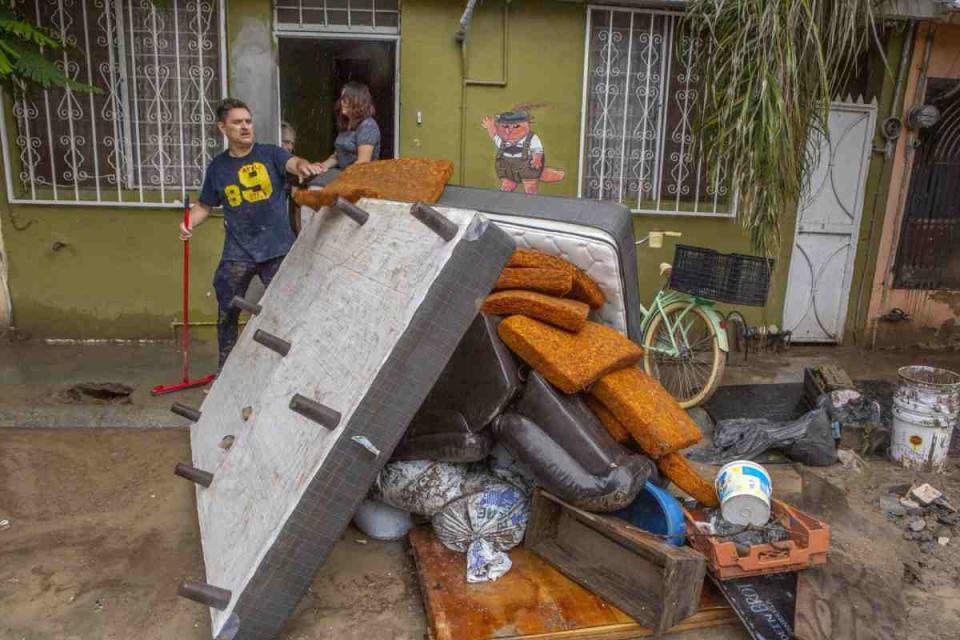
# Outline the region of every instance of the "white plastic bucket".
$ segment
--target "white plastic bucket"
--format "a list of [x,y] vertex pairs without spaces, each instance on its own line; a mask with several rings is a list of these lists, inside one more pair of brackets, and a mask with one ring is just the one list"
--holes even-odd
[[909,366],[898,369],[899,384],[893,398],[893,418],[890,457],[906,467],[924,470],[942,471],[946,460],[953,430],[957,423],[960,410],[960,374],[947,370],[921,366]]
[[738,460],[727,464],[720,471],[715,480],[715,486],[721,505],[722,518],[731,524],[742,525],[764,526],[769,520],[771,511],[770,500],[772,493],[772,483],[769,475],[762,466],[748,460]]

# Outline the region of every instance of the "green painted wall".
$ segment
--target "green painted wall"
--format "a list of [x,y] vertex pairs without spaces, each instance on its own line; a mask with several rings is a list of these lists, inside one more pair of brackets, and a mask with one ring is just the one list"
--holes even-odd
[[[405,0],[402,4],[400,155],[451,158],[457,165],[454,182],[495,189],[494,148],[479,120],[527,101],[547,104],[535,110],[535,129],[545,144],[548,165],[568,172],[564,182],[542,186],[543,194],[576,195],[586,7],[581,4],[541,0],[513,0],[510,5],[507,43],[504,48],[503,0],[487,0],[479,6],[468,34],[466,68],[471,80],[487,84],[506,81],[505,86],[464,86],[461,50],[454,38],[463,3],[440,0]],[[180,317],[181,244],[174,231],[181,212],[170,210],[29,206],[9,206],[3,193],[0,219],[9,259],[15,326],[24,333],[46,337],[171,337],[170,323]],[[740,224],[731,219],[641,215],[633,219],[638,238],[653,229],[682,231],[684,243],[713,247],[721,251],[752,252]],[[191,319],[208,323],[215,318],[215,301],[210,283],[223,240],[219,217],[199,229],[192,244]],[[873,193],[888,180],[877,155],[871,165],[853,296],[863,273],[871,274],[881,224],[872,224],[875,211],[882,216],[883,198],[874,206]],[[784,217],[782,251],[767,308],[743,308],[749,322],[781,325],[790,244],[794,235],[794,211]],[[235,42],[253,24],[270,20],[269,0],[244,0],[228,4],[227,36],[229,53],[245,49]],[[657,266],[672,259],[674,246],[669,238],[662,249],[639,248],[642,299],[649,300],[661,284]],[[885,78],[877,122],[882,121],[892,99],[892,78]],[[862,324],[852,299],[848,327]],[[898,39],[887,49],[888,60],[898,60]],[[213,328],[200,328],[198,335],[213,338]],[[230,70],[236,74],[236,60],[230,55]],[[67,245],[57,252],[52,247],[57,241]],[[508,63],[504,78],[504,54]]]
[[[170,322],[180,318],[181,256],[182,244],[176,236],[176,225],[183,215],[176,211],[114,208],[17,206],[3,205],[3,230],[8,252],[14,327],[19,331],[35,337],[130,338],[172,337]],[[213,220],[198,231],[192,244],[191,311],[193,320],[213,320],[216,309],[210,282],[222,241],[222,228]],[[53,250],[54,243],[66,244],[60,251]]]
[[[508,55],[507,86],[463,85],[461,48],[454,38],[463,5],[442,0],[407,0],[402,3],[401,86],[401,155],[441,157],[452,159],[457,167],[453,182],[491,188],[499,186],[494,167],[495,147],[480,124],[483,117],[505,111],[520,103],[546,103],[533,111],[536,119],[533,129],[544,143],[548,166],[564,169],[568,174],[562,182],[541,186],[542,194],[575,195],[579,139],[585,10],[583,6],[546,0],[513,0],[509,10],[509,45],[504,51],[503,0],[487,0],[479,5],[469,29],[466,44],[466,67],[470,81],[485,83],[504,81],[503,56]],[[422,113],[422,124],[417,125],[417,113]]]
[[[544,141],[548,165],[566,170],[568,176],[560,183],[541,186],[541,193],[576,196],[580,131],[586,6],[547,0],[515,0],[509,5],[507,86],[469,86],[463,92],[461,51],[453,37],[463,6],[441,0],[407,0],[403,1],[401,63],[401,151],[403,155],[447,157],[458,163],[454,181],[477,187],[497,188],[498,182],[494,168],[495,150],[479,120],[523,102],[545,102],[548,106],[536,110],[534,129]],[[682,231],[684,243],[713,247],[719,251],[750,253],[749,241],[738,222],[729,219],[639,215],[634,218],[638,239],[653,229]],[[503,0],[486,0],[477,10],[467,36],[467,69],[471,80],[503,80]],[[672,261],[673,244],[667,240],[663,249],[640,248],[638,253],[642,299],[650,300],[660,286],[659,263]],[[786,280],[787,253],[781,256],[767,309],[743,308],[748,321],[780,324]],[[784,220],[783,238],[793,238],[794,214]],[[466,115],[464,145],[461,150],[461,110]],[[417,111],[422,112],[422,125],[416,122]]]
[[[0,186],[0,221],[9,261],[9,282],[13,304],[13,324],[19,332],[36,337],[106,338],[172,338],[171,322],[181,319],[182,243],[178,240],[176,228],[182,211],[132,208],[20,205],[9,205],[4,188]],[[223,241],[222,218],[217,216],[198,229],[191,244],[191,321],[210,322],[216,319],[216,304],[211,283]],[[230,0],[227,11],[227,52],[251,49],[237,46],[237,39],[250,32],[258,21],[269,32],[272,16],[269,0]],[[215,335],[213,327],[199,326],[194,335],[212,339]],[[55,242],[66,245],[58,251],[53,249]],[[274,73],[268,64],[264,72]],[[236,66],[231,58],[230,71]]]

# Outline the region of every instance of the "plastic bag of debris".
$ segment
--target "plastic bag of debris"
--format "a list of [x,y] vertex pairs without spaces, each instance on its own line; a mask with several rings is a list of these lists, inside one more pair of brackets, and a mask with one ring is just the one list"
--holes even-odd
[[354,523],[360,531],[369,537],[378,540],[398,540],[406,536],[413,523],[410,513],[401,510],[379,501],[373,500],[364,500],[360,505],[354,515]]
[[537,482],[532,470],[519,460],[505,447],[501,444],[495,444],[487,461],[491,473],[498,479],[519,489],[525,496],[530,497]]
[[431,517],[447,504],[463,495],[463,486],[468,474],[468,465],[437,462],[426,460],[393,461],[384,466],[371,489],[370,497],[403,511]]
[[447,547],[455,551],[466,553],[466,580],[471,583],[495,580],[508,572],[512,565],[506,551],[518,545],[523,539],[529,514],[528,498],[517,488],[503,483],[498,483],[451,502],[433,517],[432,524],[438,539]]
[[857,452],[860,456],[875,454],[885,450],[889,444],[891,430],[882,423],[882,411],[879,403],[866,397],[854,390],[845,389],[822,394],[817,401],[817,408],[826,410],[833,424],[838,428],[842,445]]
[[457,464],[423,460],[391,462],[384,466],[371,489],[369,497],[403,511],[431,517],[451,502],[464,496],[481,491],[500,482],[483,464]]
[[781,449],[790,458],[809,466],[828,466],[837,463],[836,447],[830,418],[825,409],[816,409],[793,421],[779,422],[763,419],[731,419],[718,421],[713,436],[713,446],[690,451],[688,455],[690,459],[713,464],[724,464],[739,459],[755,459],[770,449]]

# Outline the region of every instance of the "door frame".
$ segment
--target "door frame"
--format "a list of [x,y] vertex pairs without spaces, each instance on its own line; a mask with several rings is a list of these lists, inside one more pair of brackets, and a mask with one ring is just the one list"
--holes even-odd
[[[279,39],[346,40],[365,40],[370,41],[393,42],[395,51],[394,62],[395,67],[394,76],[394,133],[393,137],[394,157],[400,158],[400,56],[401,42],[399,34],[392,35],[365,33],[350,33],[311,31],[302,31],[286,29],[274,29],[274,46],[279,49]],[[280,90],[280,68],[278,63],[274,76],[277,88],[276,94],[278,113],[282,113]],[[280,125],[278,121],[278,133]]]
[[[854,219],[852,223],[853,232],[850,237],[850,246],[844,272],[836,333],[833,340],[790,337],[795,342],[828,343],[841,344],[844,337],[853,279],[854,267],[858,252],[860,233],[865,196],[866,183],[869,176],[869,166],[872,154],[873,142],[876,132],[877,105],[875,100],[870,103],[854,102],[831,102],[829,112],[844,111],[862,114],[867,117],[867,139],[857,174],[862,180],[856,191],[856,197],[853,208]],[[802,199],[798,204],[794,233],[791,246],[790,265],[796,259],[797,241],[801,231],[800,208],[803,204]],[[784,292],[784,316],[790,297],[790,270],[788,265],[786,286]],[[830,145],[830,162],[827,180],[832,180],[833,154],[834,148],[831,140]],[[787,331],[786,318],[781,319],[782,327]]]
[[12,301],[8,285],[8,255],[5,249],[2,228],[0,228],[0,332],[4,331],[12,326]]

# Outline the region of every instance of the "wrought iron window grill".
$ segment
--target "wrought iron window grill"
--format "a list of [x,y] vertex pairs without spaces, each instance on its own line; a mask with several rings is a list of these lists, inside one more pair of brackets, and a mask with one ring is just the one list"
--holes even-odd
[[[617,201],[637,212],[648,213],[734,217],[737,197],[730,190],[724,158],[708,158],[693,128],[704,91],[694,63],[702,52],[702,41],[685,30],[681,12],[627,8],[591,7],[588,12],[584,78],[579,194],[583,197]],[[707,170],[719,162],[715,173]]]
[[58,33],[68,46],[57,52],[57,63],[72,79],[98,87],[102,93],[90,94],[59,88],[17,90],[14,95],[4,94],[4,112],[0,122],[8,198],[11,202],[111,206],[167,207],[180,202],[186,191],[199,189],[206,165],[223,147],[223,139],[216,127],[215,106],[224,93],[223,9],[219,0],[170,0],[159,7],[145,0],[27,0],[18,4],[41,25]]
[[386,35],[399,35],[400,10],[398,0],[275,0],[275,25],[277,30],[284,32],[296,31],[359,35],[365,34]]
[[924,102],[936,106],[940,112],[940,118],[933,126],[923,130],[918,134],[912,160],[909,187],[904,207],[894,274],[894,288],[927,290],[960,288],[960,258],[957,248],[960,243],[960,198],[957,193],[960,182],[960,80],[949,78],[927,78]]

